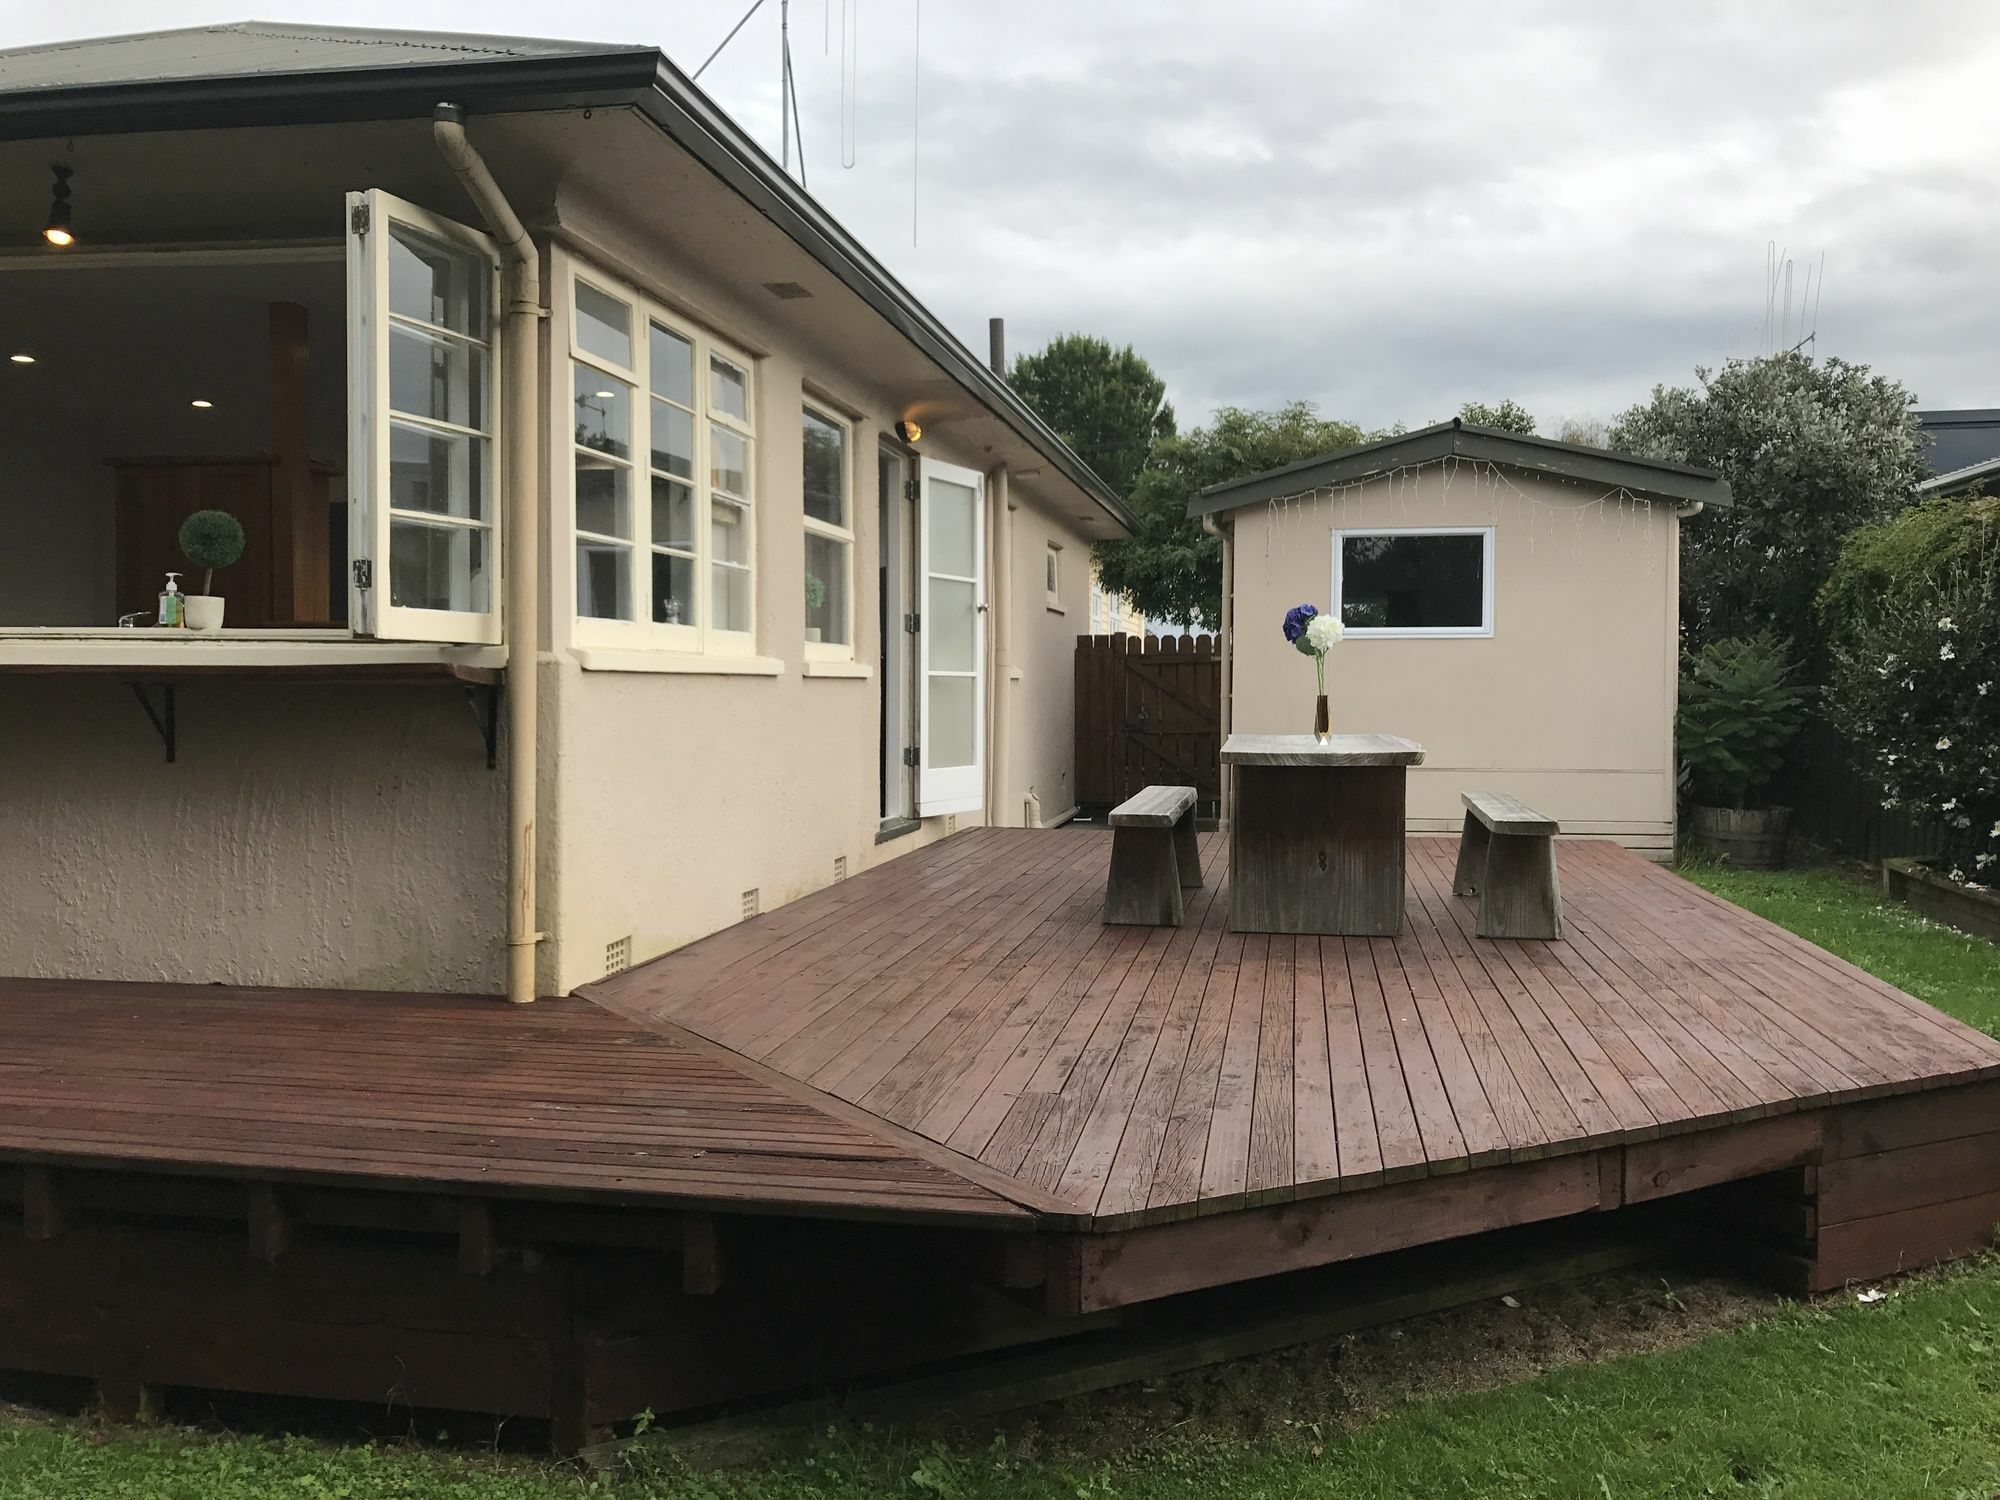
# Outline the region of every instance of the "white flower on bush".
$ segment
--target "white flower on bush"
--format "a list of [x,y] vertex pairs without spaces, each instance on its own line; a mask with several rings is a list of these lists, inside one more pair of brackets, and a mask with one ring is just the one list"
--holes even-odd
[[1958,806],[1956,797],[1945,800],[1941,805],[1941,810],[1948,812],[1953,810]]
[[1948,616],[1941,618],[1938,622],[1938,628],[1943,631],[1952,631],[1956,629],[1955,624],[1952,618]]
[[1895,797],[1886,797],[1881,800],[1880,807],[1886,811],[1892,809],[1897,805]]
[[1951,748],[1952,742],[1949,736],[1944,736],[1939,738],[1934,748],[1939,751],[1946,751]]
[[1340,621],[1328,614],[1318,614],[1308,624],[1304,635],[1308,643],[1317,653],[1324,653],[1343,638],[1344,630]]
[[1940,647],[1939,654],[1939,659],[1943,661],[1948,661],[1955,658],[1955,652],[1952,646],[1948,643]]

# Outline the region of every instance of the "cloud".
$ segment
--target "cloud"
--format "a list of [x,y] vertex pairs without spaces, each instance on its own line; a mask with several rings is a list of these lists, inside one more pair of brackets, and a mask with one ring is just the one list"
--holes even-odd
[[[1074,328],[1132,343],[1162,370],[1185,421],[1225,404],[1268,406],[1300,396],[1366,426],[1433,420],[1468,399],[1517,398],[1543,418],[1615,414],[1658,382],[1687,383],[1695,366],[1772,346],[1763,276],[1772,240],[1824,273],[1819,346],[1899,377],[1931,405],[2000,404],[1988,353],[2000,335],[2000,301],[1987,270],[2000,222],[1986,155],[2000,128],[2000,11],[1945,3],[1881,6],[1808,0],[1639,7],[1573,0],[1395,5],[1264,0],[922,5],[921,130],[913,130],[915,0],[795,0],[791,29],[811,190],[976,349],[989,315],[1005,315],[1017,351]],[[339,22],[656,41],[687,66],[704,58],[749,0],[662,6],[623,0],[558,14],[527,0],[345,0]],[[768,0],[702,81],[768,147],[777,148],[777,0]],[[19,41],[235,17],[234,0],[82,0],[14,27]],[[842,169],[842,15],[858,26],[852,113],[856,166]],[[321,4],[265,3],[276,19],[333,19]]]

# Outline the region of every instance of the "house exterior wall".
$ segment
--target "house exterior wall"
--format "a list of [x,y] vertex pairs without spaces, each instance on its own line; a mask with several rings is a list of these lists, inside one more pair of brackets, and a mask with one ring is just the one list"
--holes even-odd
[[[542,812],[555,870],[543,903],[552,938],[543,966],[544,986],[562,992],[603,975],[609,946],[626,939],[637,963],[743,919],[748,892],[765,911],[833,882],[838,859],[850,874],[925,846],[955,828],[990,820],[1019,824],[1030,787],[1050,819],[1069,809],[1074,622],[1086,603],[1088,543],[1059,520],[1025,502],[1011,512],[1015,662],[1009,784],[984,812],[932,819],[879,845],[881,704],[876,461],[879,444],[900,417],[891,395],[871,388],[864,372],[843,368],[836,350],[804,346],[783,319],[656,245],[634,245],[603,223],[560,255],[552,283],[565,298],[570,260],[663,303],[756,357],[756,653],[762,668],[751,673],[706,670],[696,661],[620,657],[621,671],[590,666],[604,657],[576,646],[566,446],[553,455],[548,605],[555,660],[552,805]],[[852,422],[855,669],[850,675],[822,676],[806,661],[801,406],[808,396]],[[567,307],[550,319],[556,378],[550,382],[552,432],[568,422]],[[1041,549],[1053,537],[1080,563],[1064,573],[1066,615],[1046,608]],[[920,440],[924,457],[978,470],[981,455],[954,441],[948,423]],[[988,478],[989,538],[1000,486]]]
[[1677,520],[1671,504],[1603,500],[1599,491],[1519,472],[1455,466],[1393,476],[1329,497],[1245,508],[1233,513],[1235,584],[1231,726],[1242,733],[1309,733],[1315,688],[1312,664],[1284,642],[1280,627],[1285,609],[1304,601],[1327,607],[1331,596],[1333,532],[1338,528],[1493,526],[1494,631],[1490,638],[1346,638],[1327,657],[1327,686],[1334,729],[1401,734],[1425,746],[1426,762],[1410,773],[1408,814],[1411,831],[1454,831],[1462,820],[1459,792],[1478,788],[1513,793],[1560,820],[1565,833],[1608,837],[1658,857],[1671,853],[1674,823],[1672,733],[1677,663]]
[[119,677],[5,676],[0,678],[0,748],[8,857],[0,860],[0,973],[23,976],[490,992],[501,985],[504,894],[504,776],[486,770],[483,744],[454,688],[229,682],[182,684],[178,697],[178,757],[174,764]]

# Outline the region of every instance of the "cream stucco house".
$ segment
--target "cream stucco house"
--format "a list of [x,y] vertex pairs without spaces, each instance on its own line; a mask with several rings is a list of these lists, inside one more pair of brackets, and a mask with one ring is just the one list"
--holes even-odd
[[[0,862],[0,974],[537,994],[565,991],[974,823],[1058,822],[1070,808],[1071,651],[1089,602],[1088,544],[1126,528],[1124,507],[1021,401],[655,49],[246,23],[0,52],[0,520],[0,759],[8,856]],[[213,506],[243,520],[248,550],[215,581],[229,612],[219,635],[152,626],[162,580],[181,516]]]
[[1672,852],[1676,798],[1672,735],[1678,671],[1678,537],[1681,518],[1731,501],[1726,481],[1708,471],[1452,421],[1209,489],[1191,507],[1224,537],[1225,729],[1261,733],[1310,732],[1315,691],[1313,665],[1284,642],[1281,621],[1290,606],[1308,602],[1341,618],[1346,634],[1327,659],[1328,692],[1335,729],[1399,733],[1423,744],[1427,759],[1410,775],[1408,813],[1412,831],[1455,831],[1463,789],[1512,792],[1560,820],[1566,834],[1609,838],[1660,858]]

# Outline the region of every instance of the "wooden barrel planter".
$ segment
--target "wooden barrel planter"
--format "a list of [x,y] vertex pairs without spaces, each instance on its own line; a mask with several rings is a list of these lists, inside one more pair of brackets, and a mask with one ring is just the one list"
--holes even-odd
[[1737,809],[1696,806],[1693,810],[1693,839],[1701,848],[1739,867],[1755,869],[1775,869],[1784,867],[1791,814],[1791,808]]

